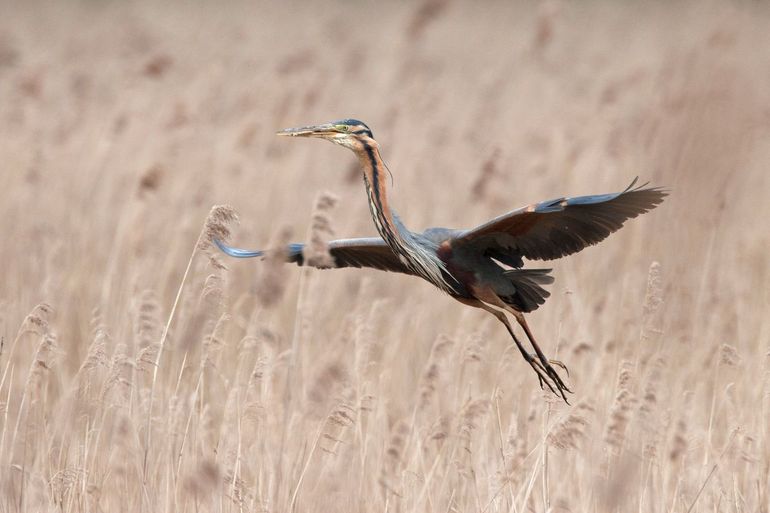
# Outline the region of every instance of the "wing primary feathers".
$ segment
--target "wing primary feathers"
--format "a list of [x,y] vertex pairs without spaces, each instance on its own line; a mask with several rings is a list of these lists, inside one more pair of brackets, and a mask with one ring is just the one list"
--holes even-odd
[[655,208],[669,193],[668,189],[657,187],[647,187],[647,183],[638,186],[639,180],[637,176],[622,192],[568,198],[564,197],[542,202],[507,213],[457,236],[453,244],[458,248],[463,246],[468,250],[497,254],[508,253],[513,260],[520,257],[536,260],[549,260],[569,255],[599,242],[622,227],[625,222]]
[[247,258],[260,257],[264,255],[264,251],[254,250],[248,250],[232,247],[225,244],[217,239],[213,239],[213,241],[220,250],[226,254],[233,257],[240,258]]

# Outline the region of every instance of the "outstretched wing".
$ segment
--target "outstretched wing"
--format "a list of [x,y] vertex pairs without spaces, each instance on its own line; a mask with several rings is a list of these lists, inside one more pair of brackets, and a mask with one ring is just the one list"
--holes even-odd
[[[366,267],[386,271],[413,274],[392,251],[381,238],[356,238],[331,241],[328,245],[329,251],[334,260],[336,268],[353,267],[359,268]],[[260,257],[264,256],[264,251],[256,250],[247,250],[231,247],[215,239],[215,244],[225,253],[233,257],[242,258]],[[295,243],[287,246],[287,262],[295,263],[300,266],[304,265],[303,251],[304,245]]]
[[528,206],[505,214],[475,228],[462,233],[451,242],[454,247],[486,251],[498,260],[502,257],[511,262],[518,261],[520,266],[521,257],[538,260],[550,260],[572,254],[599,242],[622,227],[625,221],[653,209],[662,202],[667,193],[663,188],[636,186],[636,178],[627,189],[618,193],[555,199]]

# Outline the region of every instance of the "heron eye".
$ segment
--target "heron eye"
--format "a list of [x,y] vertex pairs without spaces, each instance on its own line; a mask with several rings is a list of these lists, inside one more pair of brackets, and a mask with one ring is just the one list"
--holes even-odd
[[350,129],[349,128],[347,125],[337,125],[337,129],[341,131],[346,132]]

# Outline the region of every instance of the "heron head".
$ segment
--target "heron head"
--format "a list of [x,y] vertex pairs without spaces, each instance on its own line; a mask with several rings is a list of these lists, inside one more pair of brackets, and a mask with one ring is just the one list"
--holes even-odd
[[305,137],[312,137],[325,139],[345,147],[353,149],[357,147],[368,139],[373,141],[373,136],[371,131],[367,125],[361,121],[354,119],[346,119],[323,124],[296,128],[287,128],[276,133],[280,136]]

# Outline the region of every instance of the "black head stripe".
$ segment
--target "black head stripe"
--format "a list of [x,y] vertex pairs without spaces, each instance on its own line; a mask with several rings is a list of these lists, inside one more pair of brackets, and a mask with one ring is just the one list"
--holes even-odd
[[334,121],[333,124],[340,124],[349,126],[353,129],[351,133],[358,135],[367,135],[368,137],[373,138],[373,134],[369,127],[365,123],[361,121],[356,119],[349,118],[344,120]]
[[366,129],[370,129],[369,128],[366,124],[361,121],[356,119],[355,119],[350,118],[346,119],[334,122],[334,124],[343,124],[351,126],[362,126],[366,128]]

